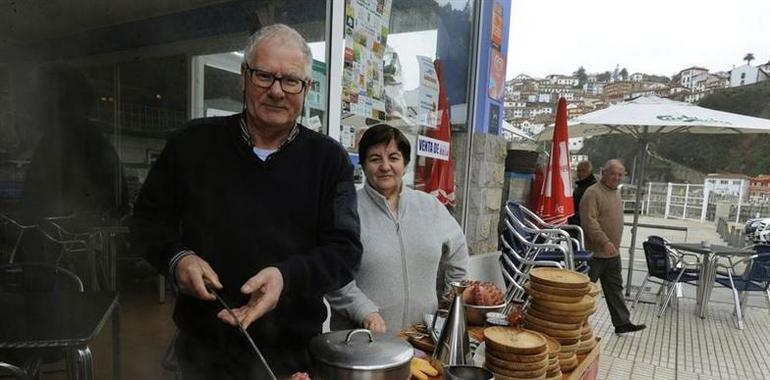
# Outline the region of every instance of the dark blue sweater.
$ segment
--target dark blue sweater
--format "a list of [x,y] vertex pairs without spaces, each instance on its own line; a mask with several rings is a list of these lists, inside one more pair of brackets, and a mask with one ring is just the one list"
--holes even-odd
[[[284,290],[276,309],[251,325],[249,332],[262,348],[290,344],[302,345],[319,332],[327,313],[322,301],[323,294],[349,282],[360,262],[361,247],[351,164],[345,150],[333,139],[300,126],[298,135],[263,162],[253,152],[242,136],[238,121],[240,115],[193,120],[179,133],[169,139],[158,160],[151,170],[135,205],[131,228],[135,242],[145,252],[147,259],[163,274],[167,273],[169,260],[182,249],[191,249],[210,264],[224,286],[222,294],[231,307],[238,307],[248,302],[239,290],[245,281],[265,267],[276,265],[284,276]],[[243,341],[235,329],[217,320],[218,304],[179,295],[173,317],[181,330],[222,345]]]

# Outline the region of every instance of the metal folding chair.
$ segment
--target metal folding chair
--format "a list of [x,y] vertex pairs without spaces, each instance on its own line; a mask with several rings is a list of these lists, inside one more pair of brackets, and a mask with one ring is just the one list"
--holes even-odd
[[[662,238],[655,236],[650,236],[643,244],[648,272],[637,293],[631,307],[634,308],[638,302],[645,287],[648,282],[653,282],[660,285],[658,296],[666,289],[664,301],[661,303],[658,298],[659,307],[657,313],[660,318],[668,305],[676,289],[678,284],[685,283],[696,285],[700,275],[700,263],[688,264],[682,259],[686,256],[691,256],[698,259],[696,255],[677,252],[667,247],[667,242]],[[653,278],[661,280],[656,282]]]
[[[717,268],[721,268],[726,269],[726,272],[717,272],[715,279],[716,283],[731,289],[733,293],[737,328],[743,330],[744,326],[743,315],[744,315],[748,292],[764,292],[770,306],[770,247],[764,246],[755,246],[754,249],[759,253],[734,261],[728,256],[722,256],[717,259]],[[742,274],[737,275],[737,270],[743,268]],[[725,260],[729,261],[727,265],[719,263]]]
[[[14,263],[0,266],[0,291],[11,293],[22,292],[84,291],[83,283],[77,275],[72,272],[58,266],[42,263],[31,263]],[[43,363],[55,362],[62,359],[68,360],[67,369],[70,370],[75,367],[62,349],[36,349],[21,353],[9,350],[0,350],[0,375],[4,375],[3,371],[19,379],[38,379],[40,375],[40,368]]]
[[26,232],[38,227],[34,224],[24,224],[7,214],[0,214],[0,224],[2,224],[4,228],[4,232],[9,233],[13,231],[16,235],[14,239],[12,237],[13,243],[5,247],[7,251],[0,254],[3,255],[7,255],[7,263],[13,263],[16,258],[17,253]]

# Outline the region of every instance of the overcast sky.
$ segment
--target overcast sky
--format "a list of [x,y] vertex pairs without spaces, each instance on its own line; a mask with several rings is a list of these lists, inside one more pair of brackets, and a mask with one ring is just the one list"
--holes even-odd
[[510,33],[507,68],[507,79],[522,73],[541,78],[549,74],[571,74],[581,65],[590,73],[612,71],[616,65],[627,68],[630,74],[636,72],[670,76],[682,69],[692,66],[702,66],[713,72],[728,70],[746,63],[741,59],[750,51],[755,57],[752,66],[770,60],[770,0],[646,0],[642,1],[610,0],[548,1],[536,0],[512,0]]

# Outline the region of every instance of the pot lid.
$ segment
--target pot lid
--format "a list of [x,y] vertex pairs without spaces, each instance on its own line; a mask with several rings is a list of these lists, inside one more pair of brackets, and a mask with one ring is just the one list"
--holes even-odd
[[366,329],[357,329],[355,330],[343,330],[326,333],[312,339],[308,348],[316,361],[335,367],[358,370],[372,370],[385,369],[402,365],[410,361],[414,353],[413,348],[406,342],[398,338],[378,333],[373,333]]

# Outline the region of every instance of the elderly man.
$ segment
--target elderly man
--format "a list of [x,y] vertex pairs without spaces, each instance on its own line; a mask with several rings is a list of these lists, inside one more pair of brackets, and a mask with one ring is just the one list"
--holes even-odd
[[609,160],[603,168],[600,182],[589,187],[585,192],[580,203],[581,225],[585,232],[587,249],[593,252],[593,257],[590,262],[590,279],[594,282],[600,280],[615,331],[619,335],[630,333],[644,329],[645,325],[635,325],[630,322],[630,314],[625,302],[622,292],[623,288],[619,250],[623,229],[623,211],[620,193],[618,188],[625,171],[623,164],[618,160]]
[[578,163],[576,170],[578,180],[575,183],[575,188],[573,192],[574,214],[568,219],[568,223],[574,225],[581,225],[580,218],[579,206],[583,195],[588,188],[597,182],[596,178],[592,172],[592,166],[589,160],[585,160]]
[[[254,379],[268,376],[237,325],[240,320],[279,377],[310,367],[307,342],[320,332],[327,313],[321,296],[351,281],[362,256],[351,163],[345,150],[335,140],[312,131],[295,121],[301,112],[310,81],[312,58],[308,45],[296,31],[284,25],[272,25],[257,31],[247,42],[241,69],[244,98],[244,112],[231,116],[194,120],[169,140],[147,178],[135,206],[132,230],[137,244],[146,251],[147,259],[160,271],[174,279],[180,292],[173,315],[180,332],[175,349],[185,379]],[[212,286],[233,309],[237,322],[206,288]]]

